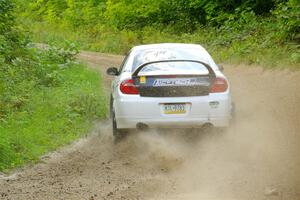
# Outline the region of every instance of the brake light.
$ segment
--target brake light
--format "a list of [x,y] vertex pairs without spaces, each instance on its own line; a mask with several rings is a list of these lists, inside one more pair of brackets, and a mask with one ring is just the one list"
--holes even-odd
[[139,92],[136,87],[133,80],[132,79],[128,79],[123,81],[122,82],[120,85],[120,91],[124,94],[139,94]]
[[211,87],[210,93],[219,93],[224,92],[228,89],[228,85],[227,81],[223,78],[219,77],[216,77],[213,82],[212,86]]

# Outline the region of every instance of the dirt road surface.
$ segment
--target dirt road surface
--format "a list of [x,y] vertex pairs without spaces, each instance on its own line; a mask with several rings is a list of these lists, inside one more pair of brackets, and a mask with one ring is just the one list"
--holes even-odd
[[[130,199],[151,199],[232,200],[300,200],[300,72],[262,70],[258,67],[234,66],[225,66],[225,73],[231,81],[234,99],[237,107],[237,114],[235,123],[225,133],[200,133],[191,135],[182,131],[170,131],[162,133],[156,130],[132,134],[119,144],[114,145],[111,132],[111,126],[109,121],[101,122],[96,125],[92,134],[74,144],[46,156],[36,166],[28,166],[9,175],[3,175],[0,179],[0,199],[21,200],[37,199],[42,200],[63,200]],[[119,65],[123,57],[95,53],[83,52],[79,57],[92,67],[104,72],[107,67]],[[109,91],[110,78],[104,77],[105,85]]]

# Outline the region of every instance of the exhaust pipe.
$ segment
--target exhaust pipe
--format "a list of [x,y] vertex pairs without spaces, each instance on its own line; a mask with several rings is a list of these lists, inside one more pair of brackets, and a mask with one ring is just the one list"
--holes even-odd
[[149,126],[146,124],[139,122],[141,123],[137,123],[136,128],[139,130],[143,131],[149,129]]
[[211,131],[213,128],[214,127],[213,124],[209,123],[204,123],[206,124],[203,124],[201,128],[202,128],[203,131]]

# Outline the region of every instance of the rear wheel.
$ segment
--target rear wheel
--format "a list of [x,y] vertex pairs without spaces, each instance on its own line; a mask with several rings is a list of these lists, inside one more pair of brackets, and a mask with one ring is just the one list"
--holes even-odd
[[113,136],[116,137],[119,133],[118,129],[117,128],[117,124],[114,110],[113,105],[113,98],[111,94],[110,101],[110,117],[112,121],[112,128]]
[[113,136],[115,136],[119,135],[119,130],[117,129],[117,125],[115,115],[116,114],[112,111],[111,115],[112,119],[112,124]]
[[114,137],[114,141],[117,142],[121,140],[125,137],[127,132],[125,131],[127,130],[122,129],[118,129],[117,127],[117,123],[115,113],[113,106],[113,99],[111,95],[110,104],[110,116],[112,120],[112,132]]
[[117,124],[114,111],[112,111],[112,130],[114,138],[114,141],[117,142],[121,141],[127,134],[127,131],[124,129],[119,129],[117,128]]

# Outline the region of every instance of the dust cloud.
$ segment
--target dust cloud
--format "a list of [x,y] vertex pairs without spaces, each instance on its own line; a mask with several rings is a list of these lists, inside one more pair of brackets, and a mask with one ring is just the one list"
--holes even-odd
[[300,121],[300,101],[299,74],[285,71],[264,71],[259,68],[246,68],[242,66],[235,68],[228,68],[227,72],[231,81],[234,98],[237,105],[236,117],[231,127],[224,131],[217,130],[209,133],[193,130],[176,130],[160,131],[154,130],[138,134],[131,135],[120,145],[132,148],[126,152],[130,155],[139,156],[140,161],[145,165],[160,168],[170,178],[176,182],[176,189],[173,196],[164,198],[211,199],[266,199],[269,195],[274,199],[299,199],[300,183],[300,131],[299,127]]

